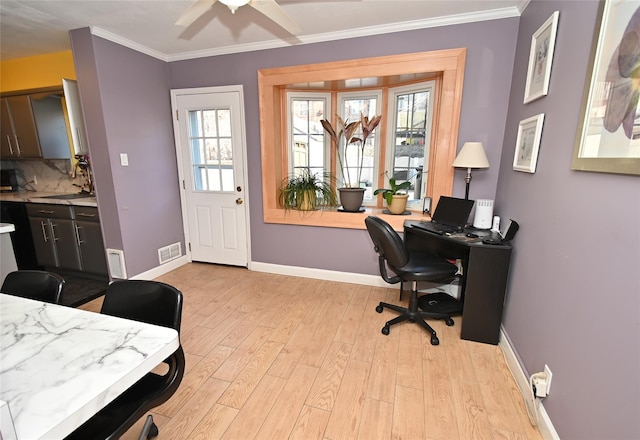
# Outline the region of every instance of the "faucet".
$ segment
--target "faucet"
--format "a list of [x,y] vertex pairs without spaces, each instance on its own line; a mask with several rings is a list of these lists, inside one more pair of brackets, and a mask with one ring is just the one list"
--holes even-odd
[[[86,192],[93,196],[94,192],[94,185],[91,167],[90,165],[89,156],[85,155],[75,155],[76,163],[72,174],[72,178],[76,177],[77,170],[80,169],[80,173],[84,176],[86,180],[85,184],[81,185],[73,184],[76,186],[80,187],[82,191],[80,192]],[[89,188],[85,190],[85,185]]]

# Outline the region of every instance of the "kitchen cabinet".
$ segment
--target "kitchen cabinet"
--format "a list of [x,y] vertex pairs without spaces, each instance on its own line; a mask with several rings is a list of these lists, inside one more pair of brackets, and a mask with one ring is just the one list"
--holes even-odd
[[82,271],[80,252],[77,242],[76,227],[74,217],[73,207],[68,205],[34,204],[27,204],[27,210],[38,263],[46,268],[58,268],[78,271]]
[[74,209],[76,220],[76,232],[78,247],[80,252],[83,272],[102,275],[108,275],[106,256],[100,226],[97,207],[85,207],[75,206]]
[[18,95],[16,96],[4,97],[0,99],[0,118],[1,122],[0,131],[1,136],[0,143],[0,154],[3,159],[35,158],[42,157],[34,118],[31,105],[30,95]]

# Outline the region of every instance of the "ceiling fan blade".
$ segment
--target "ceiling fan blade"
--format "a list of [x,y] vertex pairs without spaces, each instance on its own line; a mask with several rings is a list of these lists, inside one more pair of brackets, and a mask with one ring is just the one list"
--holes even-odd
[[197,20],[200,16],[207,12],[216,2],[218,0],[196,0],[178,19],[175,24],[180,26],[187,27]]
[[293,35],[300,33],[301,29],[277,3],[275,0],[252,0],[249,5],[270,19]]

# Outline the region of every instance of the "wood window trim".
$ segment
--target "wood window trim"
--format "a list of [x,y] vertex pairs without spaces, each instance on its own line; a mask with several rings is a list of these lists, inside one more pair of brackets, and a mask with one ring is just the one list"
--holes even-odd
[[329,210],[310,212],[286,211],[278,206],[278,187],[287,168],[285,127],[286,123],[286,86],[293,84],[334,81],[367,77],[386,77],[413,74],[433,73],[438,75],[433,131],[433,136],[430,162],[433,166],[429,176],[430,193],[435,205],[441,195],[452,195],[454,169],[452,165],[456,154],[462,98],[466,48],[444,50],[323,63],[258,70],[262,168],[263,217],[265,223],[364,229],[364,218],[369,215],[380,215],[396,229],[401,230],[405,219],[423,218],[422,212],[412,212],[410,216],[383,215],[381,209],[369,208],[363,213],[346,213]]

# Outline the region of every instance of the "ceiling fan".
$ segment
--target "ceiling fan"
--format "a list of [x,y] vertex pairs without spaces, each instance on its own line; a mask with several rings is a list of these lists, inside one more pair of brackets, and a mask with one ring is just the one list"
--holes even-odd
[[[301,32],[300,27],[292,20],[275,0],[219,0],[223,4],[227,6],[232,13],[235,13],[238,8],[245,5],[249,5],[270,19],[293,35],[295,35]],[[176,25],[188,27],[213,6],[218,0],[196,0],[183,14],[177,21]]]

